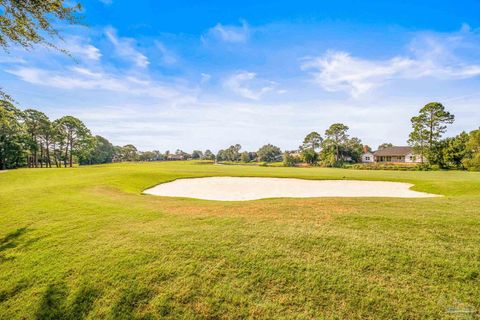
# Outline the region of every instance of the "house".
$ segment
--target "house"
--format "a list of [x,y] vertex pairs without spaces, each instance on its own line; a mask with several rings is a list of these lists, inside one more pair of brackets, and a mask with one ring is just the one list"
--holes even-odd
[[374,153],[370,151],[368,147],[366,146],[364,146],[363,152],[361,156],[361,162],[364,163],[373,163],[374,161]]
[[184,160],[187,158],[183,156],[185,155],[179,154],[169,154],[166,158],[166,160],[172,161],[179,160]]
[[414,154],[412,147],[406,146],[394,146],[390,147],[378,150],[373,153],[374,157],[374,162],[381,162],[402,163],[421,163],[422,161],[421,156]]

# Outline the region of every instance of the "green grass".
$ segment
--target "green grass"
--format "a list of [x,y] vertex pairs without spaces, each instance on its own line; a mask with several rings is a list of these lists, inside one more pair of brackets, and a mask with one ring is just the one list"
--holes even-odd
[[[66,169],[23,169],[0,173],[0,319],[83,319],[227,318],[364,319],[426,319],[477,317],[480,309],[480,173],[458,172],[414,172],[372,171],[314,168],[280,168],[245,166],[219,166],[190,162],[116,164]],[[156,197],[141,194],[142,190],[163,181],[199,176],[268,176],[313,179],[359,179],[413,182],[415,190],[441,194],[446,197],[421,199],[355,198],[270,199],[245,202],[222,202]],[[475,310],[476,314],[452,313],[448,311]]]

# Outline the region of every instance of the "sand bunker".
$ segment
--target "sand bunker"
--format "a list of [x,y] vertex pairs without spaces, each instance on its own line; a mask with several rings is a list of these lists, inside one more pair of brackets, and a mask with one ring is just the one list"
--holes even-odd
[[161,196],[194,198],[198,199],[228,201],[242,201],[269,198],[287,197],[296,198],[319,197],[384,197],[417,198],[437,197],[437,195],[409,190],[413,185],[408,183],[373,181],[339,180],[310,180],[283,178],[224,177],[210,177],[206,178],[181,179],[158,185],[143,192],[147,194]]

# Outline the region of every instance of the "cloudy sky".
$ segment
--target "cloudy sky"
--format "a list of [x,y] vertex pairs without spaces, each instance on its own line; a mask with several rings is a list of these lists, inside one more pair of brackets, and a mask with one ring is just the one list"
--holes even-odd
[[209,149],[216,150],[239,142],[246,150],[254,150],[266,143],[273,143],[285,149],[295,149],[307,133],[314,130],[322,134],[331,123],[342,122],[349,126],[351,135],[374,147],[383,142],[405,144],[410,130],[410,119],[425,103],[440,100],[457,118],[448,135],[479,128],[480,122],[480,2],[474,1],[362,1],[165,1],[83,0],[84,26],[59,26],[65,39],[58,45],[69,50],[74,58],[43,48],[27,51],[11,47],[8,53],[0,52],[0,86],[17,100],[21,108],[37,108],[54,119],[66,114],[77,116],[96,134],[104,136],[117,145],[132,143],[142,150]]

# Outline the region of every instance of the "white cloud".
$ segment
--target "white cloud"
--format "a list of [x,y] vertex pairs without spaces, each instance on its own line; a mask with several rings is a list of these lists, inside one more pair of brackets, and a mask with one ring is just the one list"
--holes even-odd
[[82,67],[77,66],[66,70],[52,71],[38,68],[28,67],[19,67],[5,71],[16,76],[26,82],[37,85],[68,90],[74,89],[95,90],[103,90],[139,96],[152,97],[162,99],[175,99],[179,101],[195,101],[195,97],[189,90],[182,88],[177,88],[173,85],[167,85],[146,79],[140,79],[132,76],[119,74],[114,75],[101,71],[95,71]]
[[102,54],[98,48],[88,43],[84,43],[84,41],[79,37],[71,37],[66,40],[65,45],[60,44],[59,46],[66,49],[70,53],[75,57],[82,59],[87,59],[96,61],[100,60]]
[[307,70],[315,69],[312,74],[316,82],[327,91],[347,91],[353,96],[357,96],[366,92],[380,85],[389,78],[413,66],[414,61],[402,58],[396,58],[384,61],[373,61],[353,57],[347,52],[329,51],[321,57],[310,60],[302,65],[302,69]]
[[418,79],[424,77],[431,77],[446,80],[456,80],[480,76],[480,64],[465,62],[455,50],[464,44],[463,37],[467,29],[463,28],[458,35],[443,37],[428,35],[423,35],[415,38],[409,46],[410,55],[398,56],[384,60],[365,59],[353,56],[349,53],[341,51],[328,51],[320,57],[306,59],[301,68],[310,71],[315,82],[327,91],[346,91],[353,97],[357,97],[389,81],[405,79]]
[[[246,21],[242,20],[241,22],[241,26],[225,25],[220,24],[222,23],[218,23],[212,28],[208,30],[207,36],[227,42],[234,43],[243,43],[247,42],[250,36],[250,29]],[[206,41],[206,37],[202,37],[202,40]]]
[[169,50],[163,43],[159,41],[155,41],[155,44],[157,48],[161,54],[162,58],[161,58],[163,63],[167,65],[171,65],[177,63],[178,60],[174,53]]
[[114,46],[117,55],[133,62],[137,66],[141,68],[145,68],[150,64],[149,59],[135,48],[135,40],[130,38],[122,38],[118,37],[115,29],[111,27],[107,27],[105,31],[107,37]]
[[275,83],[271,81],[256,80],[256,73],[252,72],[243,71],[239,71],[231,76],[224,82],[224,86],[242,97],[254,100],[259,100],[261,96],[268,92],[272,91],[274,89]]

